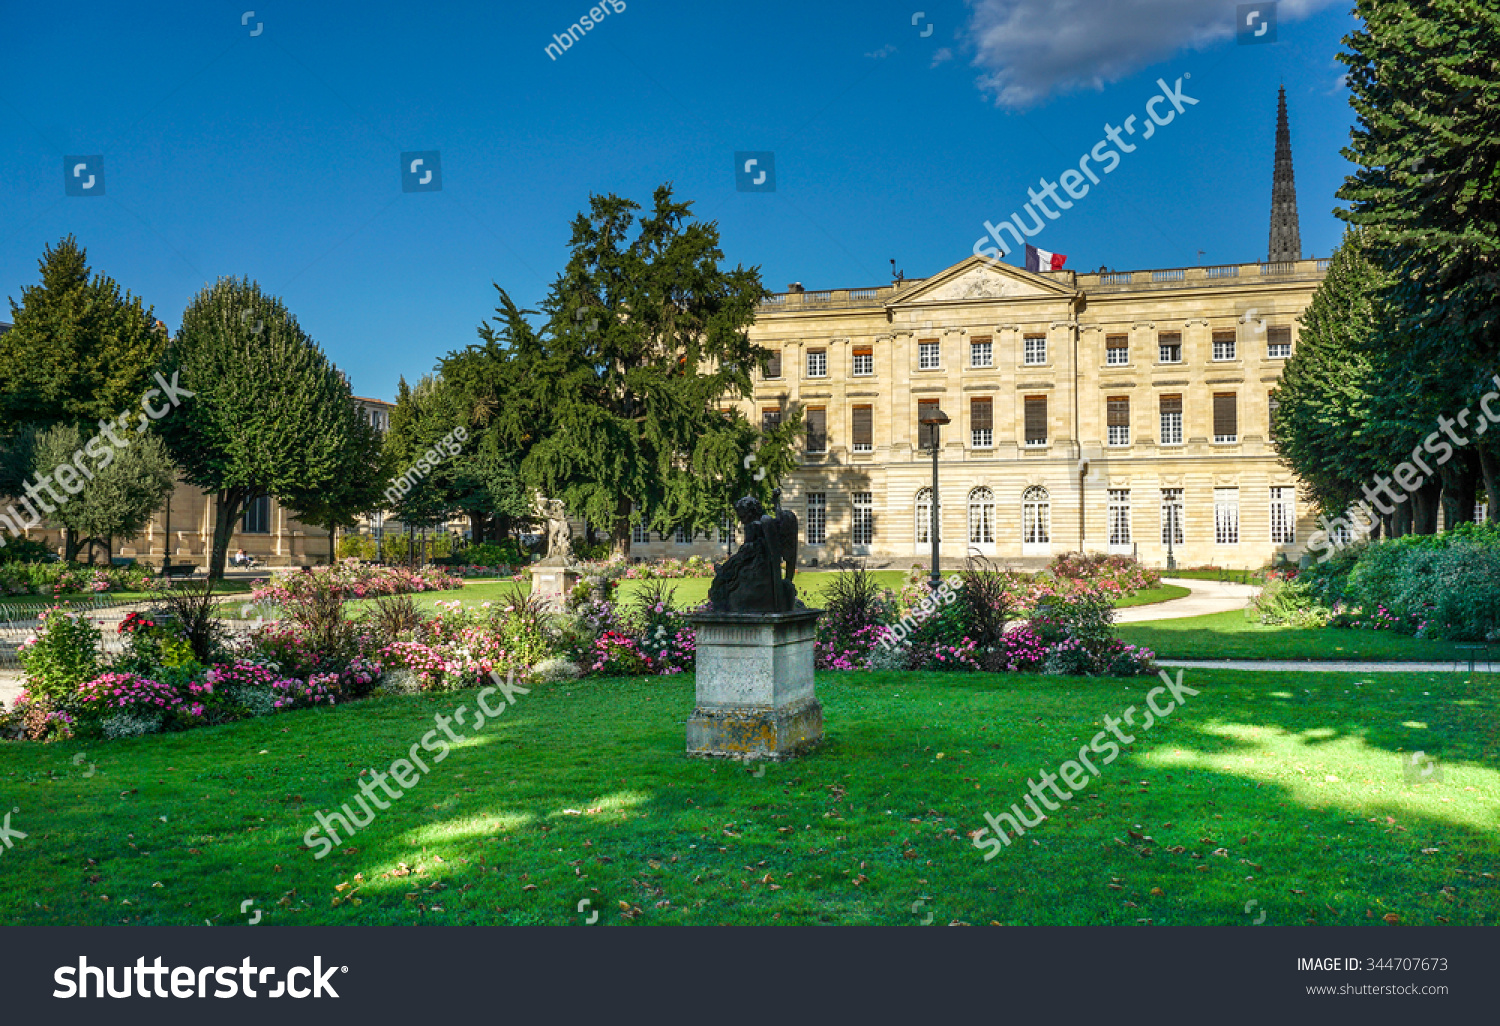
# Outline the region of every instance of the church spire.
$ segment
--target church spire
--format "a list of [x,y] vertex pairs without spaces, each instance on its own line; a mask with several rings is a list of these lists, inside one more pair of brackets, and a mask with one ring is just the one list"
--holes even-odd
[[1302,258],[1289,128],[1284,85],[1279,92],[1272,196],[1269,248],[1269,262],[1295,261]]

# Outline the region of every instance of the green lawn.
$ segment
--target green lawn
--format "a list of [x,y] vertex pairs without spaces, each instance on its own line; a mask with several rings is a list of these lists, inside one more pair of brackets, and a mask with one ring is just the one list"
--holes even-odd
[[[864,923],[1083,924],[1249,924],[1248,901],[1273,924],[1442,924],[1500,925],[1500,740],[1495,679],[1454,675],[1265,674],[1200,670],[1183,679],[1202,693],[1152,728],[1048,819],[987,862],[966,836],[1022,798],[1027,778],[1072,758],[1109,716],[1140,707],[1151,681],[945,674],[820,674],[829,741],[803,760],[758,768],[684,757],[684,721],[694,705],[691,677],[606,679],[537,687],[459,745],[407,794],[322,861],[300,848],[317,812],[353,802],[362,768],[385,769],[434,728],[433,717],[475,705],[473,692],[390,699],[125,742],[0,745],[0,796],[20,837],[2,856],[0,919],[10,924],[243,924],[247,900],[272,924],[578,924],[582,900],[607,923]],[[1415,748],[1437,758],[1437,771],[1418,787],[1404,780],[1403,761]]]
[[1190,594],[1190,589],[1179,586],[1162,584],[1154,588],[1144,589],[1133,594],[1121,598],[1114,603],[1115,608],[1125,608],[1159,603],[1179,598],[1185,597]]
[[[61,601],[73,602],[81,605],[91,603],[96,594],[115,604],[157,600],[160,596],[160,592],[146,592],[124,591],[105,593],[83,592],[64,592],[60,597]],[[25,595],[3,597],[3,604],[10,608],[47,607],[59,600],[50,596]],[[242,594],[251,591],[250,582],[241,580],[227,580],[215,585],[215,594]]]
[[[1244,609],[1193,617],[1119,625],[1118,632],[1126,641],[1152,649],[1160,658],[1181,659],[1416,661],[1468,661],[1468,653],[1462,652],[1451,642],[1420,640],[1392,633],[1344,629],[1303,629],[1280,626],[1267,626],[1247,619]],[[1500,659],[1500,646],[1494,646],[1495,656]]]
[[1161,576],[1176,579],[1215,581],[1230,583],[1257,583],[1253,578],[1259,571],[1227,568],[1223,569],[1198,569],[1160,570]]

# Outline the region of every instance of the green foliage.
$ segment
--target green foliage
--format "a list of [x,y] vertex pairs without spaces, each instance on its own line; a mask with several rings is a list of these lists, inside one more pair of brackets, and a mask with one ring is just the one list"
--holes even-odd
[[1357,0],[1354,12],[1365,24],[1344,39],[1348,50],[1337,58],[1348,67],[1347,82],[1358,121],[1343,154],[1358,167],[1337,195],[1351,205],[1335,214],[1370,230],[1384,266],[1394,272],[1391,299],[1402,335],[1409,339],[1399,356],[1404,366],[1417,372],[1436,361],[1453,361],[1456,353],[1487,366],[1500,354],[1500,186],[1500,135],[1494,118],[1500,102],[1500,8],[1471,0]]
[[60,606],[55,606],[41,612],[34,642],[23,645],[18,654],[25,674],[27,694],[43,696],[55,703],[65,702],[80,685],[97,675],[99,668],[98,651],[101,638],[101,631],[83,615]]
[[10,537],[0,549],[0,564],[41,562],[56,558],[56,554],[49,545],[34,539]]
[[340,559],[353,558],[369,561],[373,561],[378,557],[379,547],[376,539],[370,536],[361,534],[346,534],[338,541],[337,554]]
[[164,357],[163,367],[180,372],[183,385],[196,394],[157,425],[187,481],[214,494],[215,524],[209,579],[221,578],[230,536],[247,500],[262,494],[273,495],[295,509],[316,509],[319,516],[330,513],[315,498],[324,492],[337,496],[336,509],[358,508],[353,493],[362,483],[342,480],[350,474],[365,474],[370,432],[353,404],[348,386],[278,298],[263,294],[254,282],[224,277],[198,294],[184,312],[181,329]]
[[[499,285],[498,327],[483,325],[481,339],[495,354],[504,345],[508,390],[494,411],[504,439],[523,455],[521,470],[527,482],[565,503],[570,513],[610,531],[615,552],[629,552],[629,524],[646,519],[660,532],[684,523],[698,530],[716,526],[737,497],[750,491],[768,501],[772,485],[795,461],[791,445],[801,423],[797,410],[775,431],[764,435],[738,412],[720,410],[721,402],[751,394],[750,370],[764,355],[747,337],[757,303],[767,294],[755,269],[720,269],[717,227],[690,219],[690,204],[673,201],[669,186],[655,192],[653,209],[637,221],[638,204],[614,195],[590,197],[590,210],[573,221],[570,258],[543,305],[544,321],[536,327]],[[765,479],[757,482],[743,460],[754,450]]]
[[119,448],[107,447],[103,450],[113,458],[106,462],[87,461],[93,467],[91,480],[85,480],[76,471],[75,457],[92,437],[71,424],[59,424],[38,435],[35,445],[33,474],[38,481],[56,476],[60,467],[69,467],[68,477],[77,483],[77,489],[66,489],[61,478],[56,478],[55,490],[71,492],[66,501],[46,516],[50,522],[73,531],[76,538],[133,538],[145,529],[176,483],[176,470],[162,440],[151,434],[128,438],[128,444]]
[[1252,604],[1263,624],[1282,624],[1300,628],[1320,628],[1327,625],[1330,614],[1329,608],[1319,603],[1309,582],[1299,577],[1291,580],[1272,578],[1266,582]]
[[151,384],[151,376],[167,339],[152,310],[104,274],[91,275],[86,252],[70,234],[54,247],[47,247],[39,263],[41,283],[22,289],[20,304],[11,303],[13,328],[0,336],[0,434],[11,434],[28,424],[41,430],[58,423],[87,424],[114,418],[124,409],[136,407]]

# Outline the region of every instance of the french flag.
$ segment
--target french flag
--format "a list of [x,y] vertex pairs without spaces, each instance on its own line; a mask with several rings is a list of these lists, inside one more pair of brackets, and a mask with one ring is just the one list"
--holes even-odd
[[1053,271],[1062,269],[1067,259],[1066,255],[1057,254],[1042,250],[1028,244],[1026,248],[1025,259],[1025,269],[1032,272]]

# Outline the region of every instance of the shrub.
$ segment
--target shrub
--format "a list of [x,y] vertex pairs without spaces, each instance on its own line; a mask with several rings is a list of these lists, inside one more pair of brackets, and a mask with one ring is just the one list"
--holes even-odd
[[607,631],[594,643],[594,659],[589,668],[590,672],[613,676],[652,673],[654,668],[650,657],[643,652],[635,639],[615,631]]
[[886,634],[884,627],[896,619],[896,597],[890,590],[879,586],[874,576],[861,567],[834,575],[824,594],[824,614],[819,620],[816,628],[819,668],[850,668],[831,666],[832,661],[851,659],[862,665],[869,652]]
[[163,592],[159,600],[160,610],[151,617],[156,621],[173,621],[170,628],[186,639],[196,660],[206,665],[222,659],[228,636],[222,620],[216,615],[217,609],[211,582],[201,584],[188,582]]
[[273,704],[276,709],[283,711],[320,705],[335,705],[341,679],[337,673],[314,673],[307,680],[289,679],[278,680],[273,685],[273,692],[278,695]]
[[325,662],[342,663],[352,657],[356,648],[357,627],[345,616],[346,591],[342,583],[332,575],[309,574],[304,576],[310,579],[305,586],[289,593],[283,605],[287,618],[299,628],[310,646],[324,657]]
[[117,713],[104,718],[99,725],[103,738],[111,740],[141,736],[161,731],[164,717],[132,713]]
[[389,668],[407,671],[416,679],[422,690],[433,691],[444,690],[447,685],[447,662],[436,649],[417,641],[399,641],[390,644],[381,649],[379,654],[382,665]]
[[352,558],[361,560],[370,561],[377,559],[380,553],[380,547],[376,539],[370,536],[359,534],[346,534],[340,539],[337,550],[338,557],[342,559]]
[[40,612],[37,633],[24,642],[18,653],[27,683],[27,692],[34,697],[47,696],[58,708],[82,684],[98,674],[98,652],[101,631],[84,616],[63,606],[54,606]]
[[420,629],[428,617],[418,606],[410,594],[378,596],[363,618],[363,622],[379,644],[387,644],[399,640],[407,639]]
[[1332,612],[1318,602],[1309,583],[1296,578],[1284,579],[1272,576],[1267,580],[1252,603],[1262,624],[1284,624],[1300,628],[1325,627]]
[[970,634],[981,653],[980,662],[987,671],[999,668],[986,663],[986,656],[995,652],[1002,643],[1008,623],[1014,613],[1013,584],[1008,577],[995,571],[986,559],[970,559],[961,574],[962,582],[961,598],[966,607]]
[[502,567],[525,565],[528,561],[515,540],[506,539],[500,542],[484,542],[473,544],[459,552],[456,557],[471,565]]
[[1111,581],[1128,594],[1160,584],[1160,573],[1141,564],[1131,556],[1118,554],[1088,553],[1066,553],[1055,557],[1049,567],[1049,572],[1058,580]]
[[536,680],[545,683],[562,682],[576,680],[581,676],[582,671],[578,665],[565,659],[559,658],[551,658],[542,661],[533,668],[533,675]]

